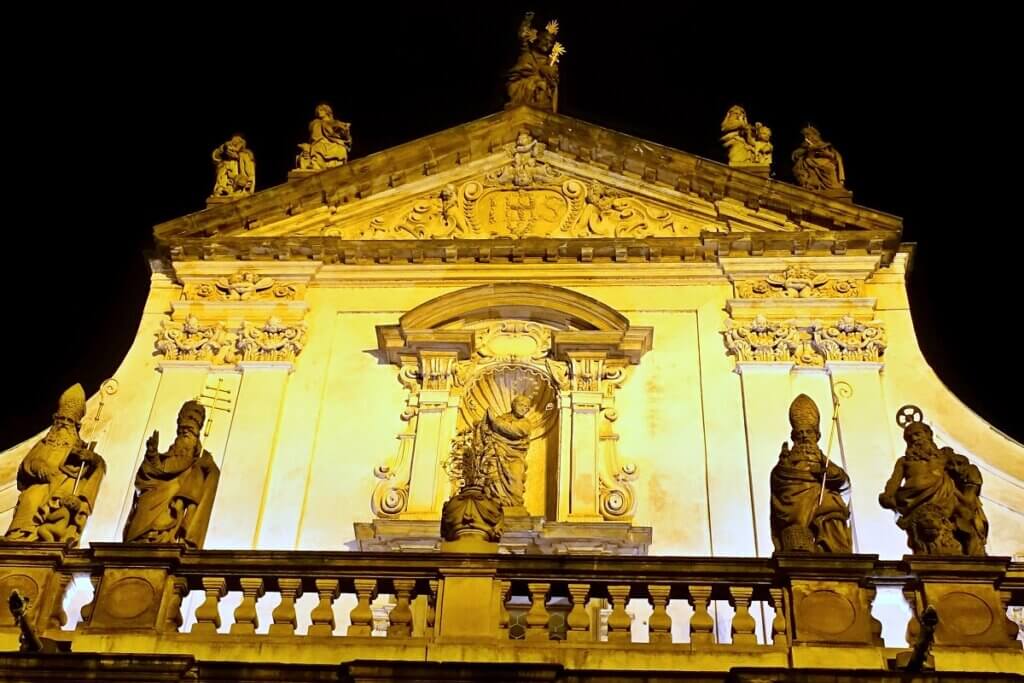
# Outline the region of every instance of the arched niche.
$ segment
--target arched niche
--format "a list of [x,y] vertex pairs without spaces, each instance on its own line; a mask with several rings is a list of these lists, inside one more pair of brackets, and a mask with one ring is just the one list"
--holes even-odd
[[[599,301],[564,288],[533,284],[491,284],[444,294],[405,313],[396,324],[377,327],[380,354],[399,369],[398,378],[408,390],[397,454],[374,471],[379,480],[370,503],[377,518],[435,520],[452,489],[444,468],[454,437],[480,419],[488,407],[507,411],[517,377],[533,377],[539,385],[531,395],[535,412],[539,417],[537,443],[531,442],[532,477],[528,476],[528,514],[560,522],[630,521],[636,501],[631,483],[636,469],[618,456],[618,438],[614,431],[616,389],[627,379],[630,365],[638,364],[652,345],[653,329],[632,326],[624,315]],[[545,492],[538,498],[537,487],[543,484]],[[543,473],[538,474],[536,463],[543,463]]]

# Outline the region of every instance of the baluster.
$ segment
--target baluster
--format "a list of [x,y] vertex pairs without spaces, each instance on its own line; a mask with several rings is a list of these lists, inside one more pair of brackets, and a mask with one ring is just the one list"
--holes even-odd
[[239,582],[244,596],[234,613],[235,623],[231,626],[230,633],[235,634],[254,634],[259,626],[256,606],[257,600],[265,594],[263,578],[241,578]]
[[531,606],[526,615],[527,629],[526,634],[526,640],[549,640],[549,625],[550,615],[546,607],[546,603],[551,583],[528,583],[531,600]]
[[612,603],[612,610],[608,618],[608,642],[631,642],[631,619],[625,608],[629,599],[630,585],[613,585],[606,588]]
[[68,621],[67,615],[63,608],[63,604],[64,598],[67,588],[71,582],[72,578],[71,574],[60,573],[56,575],[56,592],[52,610],[48,622],[48,629],[60,630]]
[[499,594],[499,639],[506,640],[510,638],[509,628],[510,624],[510,616],[507,609],[506,604],[509,598],[509,593],[511,589],[511,581],[502,580],[498,580]]
[[178,632],[184,622],[181,609],[185,596],[189,593],[188,583],[186,579],[182,577],[171,577],[169,580],[168,597],[168,601],[163,628],[167,632]]
[[769,593],[772,605],[775,611],[775,615],[772,624],[772,634],[773,644],[777,647],[788,647],[788,629],[783,598],[783,590],[780,588],[770,588]]
[[426,627],[429,635],[432,635],[436,617],[436,604],[437,592],[439,584],[438,580],[432,579],[428,581],[429,591],[429,595],[427,599],[427,608],[425,618]]
[[370,606],[371,601],[377,597],[377,579],[355,579],[354,581],[357,598],[357,604],[350,613],[351,624],[347,632],[349,636],[360,636],[367,637],[371,636],[373,629],[373,612]]
[[222,624],[219,613],[219,602],[227,594],[226,580],[221,577],[203,577],[202,585],[207,597],[201,606],[197,609],[195,614],[196,622],[191,630],[191,634],[214,635]]
[[649,627],[649,643],[672,643],[672,621],[666,609],[670,598],[671,586],[665,585],[649,585],[648,590],[653,606],[653,611],[648,621]]
[[296,600],[302,596],[303,592],[301,579],[293,578],[279,578],[278,583],[279,591],[281,595],[281,601],[272,614],[273,622],[269,629],[269,635],[294,635],[297,624],[297,617],[295,607]]
[[749,646],[757,645],[756,632],[756,622],[749,612],[749,607],[753,592],[753,587],[743,587],[733,586],[729,588],[730,596],[729,603],[735,610],[730,629],[732,636],[733,645]]
[[92,615],[95,609],[102,574],[90,574],[89,579],[93,589],[93,595],[91,601],[81,607],[81,623],[87,624],[91,621]]
[[712,590],[711,586],[688,586],[689,602],[694,611],[690,621],[690,642],[694,645],[714,644],[714,621],[707,609]]
[[593,639],[591,632],[591,622],[590,617],[586,610],[586,605],[590,590],[590,584],[584,583],[569,583],[568,589],[572,599],[572,608],[567,617],[567,641],[589,641]]
[[311,624],[307,634],[312,637],[331,637],[335,628],[335,620],[332,606],[334,601],[339,595],[339,581],[330,579],[316,579],[315,586],[320,600],[311,613]]
[[393,580],[396,601],[396,605],[391,611],[389,615],[390,622],[387,633],[388,637],[405,638],[411,637],[413,616],[410,606],[411,595],[415,587],[416,581],[412,579]]
[[918,601],[918,594],[915,588],[911,587],[904,587],[902,591],[905,599],[911,610],[911,616],[906,628],[906,639],[908,643],[916,643],[920,632],[921,626],[918,616],[921,610],[921,606]]

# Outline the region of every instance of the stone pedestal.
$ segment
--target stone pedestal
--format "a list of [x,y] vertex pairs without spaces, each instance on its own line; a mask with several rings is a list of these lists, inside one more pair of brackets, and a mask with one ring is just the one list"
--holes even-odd
[[70,574],[62,573],[59,569],[64,559],[66,547],[60,544],[2,541],[0,545],[0,650],[17,651],[21,632],[10,611],[8,599],[15,590],[28,601],[28,617],[37,635],[42,636],[49,630],[57,631],[66,621],[62,606],[63,595],[71,578]]
[[935,647],[1004,647],[1020,650],[1023,644],[1017,640],[1018,626],[1008,618],[997,586],[1009,567],[1009,557],[904,556],[904,562],[917,579],[907,592],[912,601],[913,617],[908,627],[908,641],[914,643],[920,628],[917,618],[925,607],[931,605],[937,611],[939,620],[935,632]]
[[774,555],[784,590],[784,601],[789,622],[789,633],[794,646],[805,644],[842,644],[872,646],[881,646],[881,624],[870,615],[875,589],[869,579],[879,558],[873,555],[794,554]]
[[179,615],[168,613],[180,608],[181,594],[176,594],[170,578],[181,557],[185,546],[174,544],[136,544],[94,543],[93,548],[94,557],[102,562],[103,568],[91,606],[87,606],[89,616],[81,628],[84,633],[98,633],[126,628],[155,631],[165,630],[170,622],[175,629],[180,623]]

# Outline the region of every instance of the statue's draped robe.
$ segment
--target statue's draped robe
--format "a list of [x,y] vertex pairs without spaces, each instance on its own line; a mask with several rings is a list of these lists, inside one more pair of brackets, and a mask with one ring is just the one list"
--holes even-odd
[[135,484],[137,490],[132,512],[124,531],[124,542],[156,542],[167,543],[182,542],[191,547],[202,547],[219,478],[219,470],[209,452],[203,451],[201,457],[195,458],[190,454],[165,456],[160,454],[147,455],[138,471]]
[[[73,493],[79,499],[82,511],[87,515],[92,511],[106,468],[104,461],[98,457],[93,464],[84,464],[73,453],[70,445],[50,444],[44,439],[34,445],[19,467],[17,475],[17,486],[20,493],[6,537],[12,540],[38,540],[37,531],[49,513],[60,507],[59,501]],[[72,524],[84,524],[84,519],[76,520],[72,518]],[[79,448],[84,447],[84,443],[79,442]]]
[[845,173],[842,158],[830,144],[825,143],[807,147],[802,147],[795,151],[793,157],[794,164],[793,171],[802,186],[817,190],[836,190],[843,189],[845,180]]
[[852,539],[848,525],[849,511],[841,494],[848,486],[849,481],[845,472],[833,463],[829,462],[825,482],[825,494],[821,496],[822,474],[788,465],[783,458],[771,471],[771,529],[776,548],[782,548],[781,538],[783,530],[794,525],[809,529],[815,540],[816,551],[835,553],[852,553]]
[[526,104],[548,109],[552,107],[558,76],[557,67],[549,64],[547,55],[537,50],[528,48],[522,50],[516,63],[508,73],[507,91],[511,105]]
[[337,165],[347,160],[348,152],[343,124],[335,120],[325,121],[317,118],[309,124],[311,141],[309,149],[310,157],[318,161],[325,167],[332,165]]
[[490,494],[498,499],[506,507],[524,507],[526,459],[530,441],[531,423],[526,419],[517,419],[511,413],[499,416],[489,412],[476,427],[478,447],[483,449],[484,457],[493,459],[494,467],[489,483]]

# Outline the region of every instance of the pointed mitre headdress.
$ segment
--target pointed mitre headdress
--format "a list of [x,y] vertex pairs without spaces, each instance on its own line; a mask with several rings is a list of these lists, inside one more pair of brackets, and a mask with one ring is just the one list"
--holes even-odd
[[820,414],[816,405],[812,399],[805,394],[801,394],[793,400],[789,410],[789,419],[791,426],[794,430],[803,427],[813,427],[817,429],[820,423]]
[[58,399],[57,414],[58,415],[72,419],[76,423],[80,423],[84,416],[86,411],[86,398],[84,390],[81,384],[76,383],[65,391]]
[[182,405],[177,419],[178,425],[188,422],[195,424],[200,430],[205,422],[206,413],[205,408],[202,404],[195,400],[189,400]]

